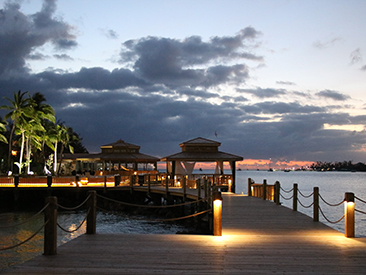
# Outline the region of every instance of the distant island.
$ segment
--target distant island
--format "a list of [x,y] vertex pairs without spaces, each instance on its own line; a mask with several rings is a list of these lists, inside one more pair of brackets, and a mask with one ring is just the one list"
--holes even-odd
[[323,162],[319,161],[317,162],[312,164],[310,167],[311,170],[320,171],[360,171],[365,172],[366,170],[366,164],[361,162],[356,163],[352,163],[352,161],[334,162]]

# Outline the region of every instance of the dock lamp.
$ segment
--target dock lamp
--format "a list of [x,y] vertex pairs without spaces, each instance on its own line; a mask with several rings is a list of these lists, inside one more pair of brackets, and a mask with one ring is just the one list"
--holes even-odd
[[351,238],[355,237],[355,208],[354,197],[354,193],[345,193],[345,198],[344,202],[345,206],[345,237]]
[[222,204],[223,198],[222,200],[221,192],[214,192],[213,195],[213,218],[214,222],[213,226],[214,236],[222,236]]

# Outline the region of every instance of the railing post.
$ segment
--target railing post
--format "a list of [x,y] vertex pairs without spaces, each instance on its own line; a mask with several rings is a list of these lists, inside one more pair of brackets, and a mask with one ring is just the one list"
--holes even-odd
[[52,175],[47,175],[47,186],[50,187],[52,186]]
[[265,178],[263,181],[263,200],[266,200],[267,192],[267,181]]
[[355,237],[355,210],[354,193],[345,193],[345,237],[351,238]]
[[165,181],[166,185],[165,183],[166,198],[168,198],[169,190],[169,178],[168,174]]
[[197,179],[196,181],[196,185],[198,192],[198,196],[197,194],[199,200],[201,197],[201,188],[200,179]]
[[96,191],[88,191],[88,193],[90,196],[89,200],[88,201],[88,210],[89,212],[87,216],[87,223],[86,234],[95,234],[96,232],[96,203],[97,205]]
[[148,174],[148,194],[152,193],[151,192],[151,176],[152,175]]
[[314,222],[318,222],[319,220],[319,189],[318,187],[314,187],[313,192],[313,220]]
[[214,221],[213,230],[214,236],[222,236],[222,204],[223,198],[222,200],[221,192],[215,191],[213,194],[213,211]]
[[251,187],[252,183],[252,179],[250,178],[248,178],[248,196],[252,196],[252,191]]
[[187,188],[186,180],[187,180],[185,175],[184,174],[182,179],[183,195],[183,200],[185,203],[186,199],[186,186]]
[[115,187],[119,186],[121,181],[121,176],[119,175],[115,175],[114,177]]
[[108,176],[104,175],[104,193],[107,193],[107,177]]
[[44,239],[44,255],[56,255],[57,253],[57,197],[47,197],[45,202],[49,204],[49,205],[45,210],[45,218]]
[[299,184],[295,183],[293,185],[293,211],[297,211],[298,199],[298,185]]
[[15,175],[14,178],[14,186],[17,187],[18,187],[19,183],[19,175]]
[[275,183],[275,193],[274,198],[276,205],[280,205],[281,204],[280,201],[280,183],[281,182],[277,181]]

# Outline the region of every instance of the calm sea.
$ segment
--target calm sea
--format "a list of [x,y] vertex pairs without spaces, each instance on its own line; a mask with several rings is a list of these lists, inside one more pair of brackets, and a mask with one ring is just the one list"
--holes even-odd
[[[237,182],[236,193],[240,193],[247,194],[247,184],[248,178],[252,178],[255,182],[260,183],[266,178],[268,184],[272,184],[276,181],[280,182],[283,189],[288,190],[292,189],[294,183],[297,183],[299,190],[305,195],[310,195],[313,191],[313,187],[319,187],[320,194],[328,203],[335,204],[343,200],[345,192],[352,192],[358,197],[366,201],[366,173],[356,172],[304,172],[300,171],[287,173],[279,171],[273,172],[244,170],[242,171],[237,171]],[[135,220],[126,215],[107,214],[102,212],[98,212],[97,219],[97,232],[102,233],[124,233],[147,234],[174,234],[179,231],[186,229],[178,225]],[[42,232],[31,241],[23,245],[13,249],[5,251],[0,251],[0,272],[11,265],[21,263],[43,253],[43,235]],[[0,229],[0,247],[5,247],[18,243],[28,237],[40,227],[43,223],[43,216],[40,217],[28,223],[15,228],[7,229]],[[59,213],[58,219],[58,223],[69,230],[75,229],[84,218],[86,212],[78,212],[74,213]],[[0,214],[0,226],[15,224],[27,219],[35,213],[22,213],[4,213]],[[344,210],[343,205],[336,207],[329,207],[320,200],[320,206],[329,220],[335,221],[342,217]],[[356,237],[366,237],[366,215],[356,213]],[[74,233],[68,234],[58,229],[58,244],[60,245],[80,235],[85,233],[85,225],[82,228]],[[337,224],[328,223],[320,214],[320,221],[341,232],[344,232],[344,220]],[[312,217],[312,208],[304,208],[299,204],[297,210]],[[366,205],[356,200],[356,209],[366,212]],[[281,198],[282,206],[292,208],[292,200],[286,200]],[[312,198],[304,198],[298,197],[305,206],[311,204]],[[288,197],[292,195],[282,192],[283,197]],[[198,173],[205,173],[200,171],[195,171]]]

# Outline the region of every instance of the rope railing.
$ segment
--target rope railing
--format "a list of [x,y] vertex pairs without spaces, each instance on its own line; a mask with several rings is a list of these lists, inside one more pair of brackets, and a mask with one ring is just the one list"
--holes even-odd
[[314,195],[314,192],[312,192],[312,193],[308,195],[305,195],[301,192],[302,191],[298,189],[298,193],[303,197],[305,198],[309,198]]
[[298,198],[297,202],[298,201],[300,205],[304,208],[309,208],[314,205],[314,202],[313,202],[309,205],[308,206],[304,205]]
[[345,215],[343,215],[340,219],[336,221],[332,221],[327,218],[321,208],[320,206],[319,208],[318,208],[320,212],[324,218],[324,219],[330,223],[334,224],[338,223],[345,218]]
[[59,204],[57,204],[58,207],[64,210],[72,211],[76,210],[80,208],[89,200],[91,195],[89,195],[82,203],[74,207],[66,207]]
[[364,214],[366,215],[366,212],[356,209],[354,210],[359,213]]
[[291,200],[293,198],[293,194],[292,196],[287,198],[288,197],[284,197],[280,192],[281,199],[282,198],[285,200]]
[[290,189],[291,190],[286,190],[281,187],[280,188],[281,190],[286,193],[290,193],[293,192],[294,188]]
[[3,251],[12,249],[24,244],[33,239],[45,226],[48,222],[47,220],[38,230],[29,237],[23,241],[17,244],[11,246],[5,247],[0,248],[0,251]]
[[320,197],[322,201],[329,206],[334,207],[338,206],[344,203],[344,200],[341,201],[341,202],[334,204],[332,204],[328,203],[319,193],[319,199]]
[[84,218],[81,222],[76,228],[72,230],[68,230],[63,227],[57,222],[57,226],[63,231],[67,233],[73,233],[80,229],[83,224],[85,223],[90,212],[90,208],[89,208]]
[[31,217],[23,221],[16,224],[5,226],[0,226],[0,229],[3,229],[15,227],[25,224],[33,220],[37,217],[47,208],[49,204],[46,204],[42,209]]
[[366,204],[366,201],[356,196],[354,196],[354,198],[360,201],[361,202],[362,202]]
[[145,208],[166,208],[179,207],[194,204],[202,201],[206,201],[206,199],[204,198],[190,202],[178,204],[170,205],[146,205],[134,204],[120,201],[113,199],[97,194],[97,197],[117,203],[123,205],[136,207]]

